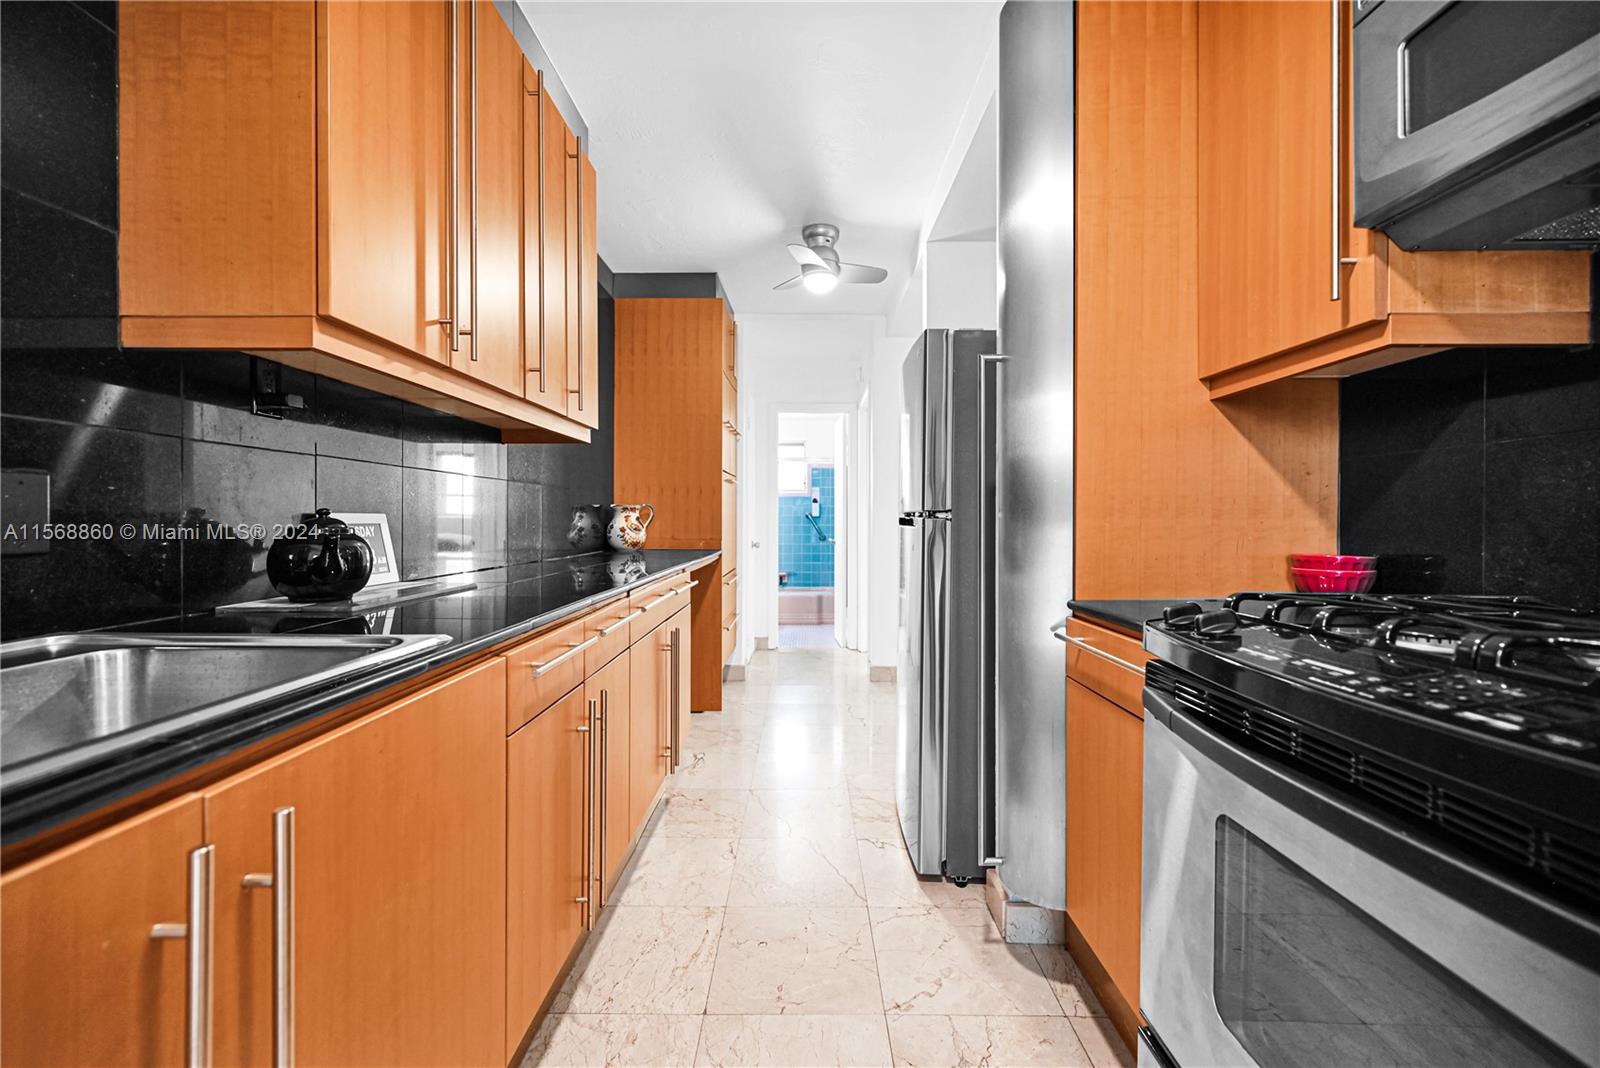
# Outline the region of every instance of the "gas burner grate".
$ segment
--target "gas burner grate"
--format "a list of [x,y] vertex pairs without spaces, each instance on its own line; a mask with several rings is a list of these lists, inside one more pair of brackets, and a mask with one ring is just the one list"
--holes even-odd
[[1560,889],[1585,900],[1591,907],[1600,902],[1600,853],[1555,826],[1538,826],[1517,816],[1490,794],[1475,797],[1455,785],[1446,785],[1421,769],[1407,770],[1381,755],[1343,742],[1311,726],[1239,696],[1200,683],[1160,660],[1147,664],[1146,685],[1173,698],[1184,709],[1208,721],[1255,750],[1306,766],[1318,779],[1441,832],[1476,853],[1498,860],[1532,884],[1544,890]]

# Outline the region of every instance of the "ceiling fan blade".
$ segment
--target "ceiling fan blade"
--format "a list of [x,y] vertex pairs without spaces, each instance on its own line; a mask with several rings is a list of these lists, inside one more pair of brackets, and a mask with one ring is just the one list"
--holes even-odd
[[797,263],[803,266],[808,265],[827,267],[826,263],[817,253],[807,246],[793,243],[789,243],[786,247],[790,254]]
[[845,283],[868,284],[883,282],[887,277],[887,270],[880,267],[870,266],[851,263],[840,263],[838,273],[839,281]]
[[774,286],[774,290],[783,290],[793,288],[799,285],[803,279],[803,275],[797,275]]

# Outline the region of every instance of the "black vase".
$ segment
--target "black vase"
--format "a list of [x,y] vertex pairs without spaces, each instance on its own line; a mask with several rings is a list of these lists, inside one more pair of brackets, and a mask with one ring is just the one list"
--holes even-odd
[[365,586],[372,572],[373,558],[369,543],[342,521],[331,515],[329,509],[321,508],[313,515],[303,515],[300,527],[273,542],[268,554],[267,569],[269,581],[278,592],[293,601],[327,601],[347,599]]

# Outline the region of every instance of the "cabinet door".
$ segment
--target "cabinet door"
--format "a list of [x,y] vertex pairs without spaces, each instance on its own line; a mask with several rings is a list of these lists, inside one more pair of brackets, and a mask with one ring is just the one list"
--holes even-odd
[[464,21],[466,84],[461,91],[473,103],[467,115],[458,162],[469,213],[460,221],[473,289],[462,293],[469,306],[462,311],[472,331],[452,357],[452,367],[496,387],[521,396],[523,388],[522,281],[522,101],[524,96],[521,52],[508,26],[489,0],[464,0],[458,16]]
[[293,808],[293,1020],[296,1058],[302,1065],[480,1065],[504,1062],[506,953],[506,765],[504,660],[496,658],[220,784],[204,796],[208,835],[218,845],[215,960],[216,1054],[219,1064],[271,1064],[274,1011],[273,889],[245,887],[246,874],[274,872],[274,812]]
[[723,477],[721,530],[722,566],[724,574],[735,573],[737,565],[737,483],[735,477],[725,473]]
[[582,684],[508,739],[507,894],[507,1006],[505,1058],[510,1059],[586,926],[589,899],[587,851],[589,836],[590,703]]
[[724,313],[723,371],[726,378],[733,384],[737,385],[736,364],[737,336],[735,324],[731,316]]
[[541,344],[537,365],[529,369],[537,372],[542,390],[526,394],[562,412],[568,411],[570,389],[576,389],[576,382],[569,383],[568,331],[576,325],[568,323],[567,224],[568,213],[567,152],[568,127],[547,92],[540,97],[539,162],[540,173],[539,214]]
[[[1350,13],[1340,0],[1311,3],[1259,3],[1230,0],[1198,5],[1199,373],[1204,377],[1383,318],[1375,287],[1380,268],[1371,252],[1372,233],[1349,228],[1348,40],[1340,38],[1340,67],[1334,67],[1334,17],[1347,38]],[[1338,266],[1338,296],[1335,300],[1335,263],[1350,256],[1359,263]]]
[[12,1068],[58,1065],[180,1065],[185,1064],[187,941],[151,938],[153,924],[188,922],[188,855],[202,843],[202,809],[199,797],[192,795],[111,828],[15,870],[0,879],[0,938],[4,938],[0,979],[0,1063]]
[[677,647],[672,679],[675,690],[675,699],[672,710],[675,717],[672,733],[672,764],[668,771],[675,771],[680,764],[688,742],[692,713],[691,681],[692,673],[692,630],[690,609],[686,607],[677,612],[668,623],[676,637]]
[[631,724],[630,703],[632,650],[628,650],[590,677],[586,684],[587,699],[596,705],[599,734],[592,777],[594,821],[596,830],[594,870],[597,882],[591,897],[607,902],[631,841],[631,824],[629,818],[629,787]]
[[636,833],[643,823],[664,777],[663,755],[665,742],[662,726],[668,693],[665,678],[668,666],[667,626],[663,624],[635,643],[631,650],[630,693],[631,733],[629,771],[629,834]]
[[576,159],[577,202],[576,235],[576,265],[577,351],[575,371],[577,393],[573,395],[569,411],[572,418],[590,427],[597,427],[599,422],[598,291],[597,255],[596,173],[587,153],[580,151]]
[[1137,1006],[1140,919],[1142,806],[1142,720],[1069,678],[1067,682],[1067,912],[1129,1005]]
[[[451,4],[442,0],[411,2],[317,3],[319,106],[317,136],[318,309],[321,314],[439,362],[449,362],[450,280],[449,275],[451,164],[452,159],[450,26]],[[465,155],[465,126],[457,128],[460,154]]]

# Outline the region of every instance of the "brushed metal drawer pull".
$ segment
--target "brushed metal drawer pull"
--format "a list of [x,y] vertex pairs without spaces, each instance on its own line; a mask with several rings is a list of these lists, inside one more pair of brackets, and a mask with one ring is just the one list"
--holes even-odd
[[273,873],[249,873],[242,878],[245,889],[268,888],[273,889],[274,1068],[294,1068],[294,960],[295,876],[294,871],[295,807],[287,806],[275,810],[273,816],[273,840],[274,850]]
[[151,939],[187,939],[186,1012],[186,1046],[185,1063],[188,1068],[209,1068],[212,1062],[212,1000],[214,845],[205,845],[189,852],[188,877],[188,923],[159,923],[152,926],[150,934]]
[[648,611],[657,605],[665,602],[678,594],[680,588],[675,588],[669,590],[658,596],[644,606],[643,611]]
[[1143,668],[1095,646],[1085,639],[1073,635],[1057,633],[1067,643],[1074,645],[1095,656],[1110,662],[1142,677],[1145,673]]
[[595,635],[583,641],[570,645],[567,651],[550,660],[530,665],[533,673],[533,677],[537,679],[599,641],[599,635]]
[[609,636],[625,626],[634,619],[644,614],[645,610],[641,608],[633,611],[606,626],[597,628],[597,633],[601,636]]

